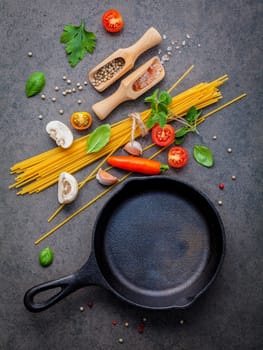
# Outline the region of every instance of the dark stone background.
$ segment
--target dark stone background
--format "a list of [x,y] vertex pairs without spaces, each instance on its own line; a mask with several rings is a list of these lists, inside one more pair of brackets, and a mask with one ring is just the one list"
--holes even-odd
[[[0,244],[1,273],[0,350],[71,349],[118,349],[243,350],[258,350],[263,348],[262,333],[262,98],[262,2],[258,0],[203,0],[82,1],[2,0],[0,4],[1,22],[1,83],[0,87],[1,119],[0,139],[1,145],[1,202],[0,206],[2,225]],[[174,39],[180,45],[186,39],[186,45],[177,51],[174,46],[170,61],[165,63],[166,77],[158,86],[162,89],[168,89],[188,67],[194,64],[194,69],[175,91],[180,92],[200,82],[213,80],[224,74],[229,74],[229,81],[222,86],[223,103],[246,91],[247,97],[213,116],[199,127],[200,135],[189,135],[184,145],[190,153],[195,144],[205,144],[213,150],[216,165],[210,169],[199,166],[191,156],[188,165],[178,173],[170,169],[168,175],[186,181],[201,190],[216,204],[219,199],[224,203],[218,208],[225,226],[227,247],[224,263],[218,277],[207,293],[188,310],[149,311],[136,308],[124,303],[108,292],[95,286],[79,290],[45,312],[33,314],[26,310],[23,304],[23,296],[27,289],[41,282],[72,273],[86,261],[90,251],[92,229],[98,212],[109,194],[67,224],[38,246],[33,241],[70,213],[68,208],[55,219],[54,224],[47,223],[47,219],[57,206],[55,186],[35,195],[18,196],[7,186],[14,181],[8,170],[15,163],[54,147],[54,143],[44,131],[47,121],[58,119],[68,124],[70,114],[79,109],[76,96],[61,96],[64,74],[74,82],[85,82],[87,72],[105,57],[120,47],[126,47],[134,43],[151,25],[167,37],[161,44],[142,55],[136,63],[136,68],[161,49],[163,54]],[[88,55],[74,70],[68,64],[63,47],[59,40],[64,25],[70,23],[79,24],[81,18],[85,18],[87,30],[95,32],[98,44],[93,55]],[[47,80],[44,92],[48,98],[45,102],[38,96],[28,99],[24,92],[26,79],[33,71],[45,71]],[[101,16],[105,10],[112,7],[121,10],[125,21],[124,31],[112,36],[105,32],[101,24]],[[117,83],[100,95],[89,84],[78,94],[83,101],[81,109],[91,111],[92,104],[109,95],[118,87]],[[143,111],[146,107],[141,96],[136,102],[126,102],[116,109],[107,120],[111,123],[126,117],[132,110]],[[56,256],[53,263],[47,270],[38,265],[38,253],[45,246],[51,246]],[[82,191],[73,209],[85,203],[98,192],[99,186],[91,181]],[[137,329],[142,317],[148,317],[144,333],[139,335]],[[56,103],[50,102],[55,84],[61,87]],[[89,173],[91,167],[76,174],[79,181]],[[226,183],[223,191],[218,189],[218,182]],[[93,128],[102,124],[95,116]],[[166,162],[166,153],[157,158]],[[121,336],[124,340],[123,345],[116,342]],[[85,306],[91,300],[94,304],[92,308]],[[65,111],[62,117],[58,112],[61,107]],[[82,314],[79,310],[80,306],[86,307]],[[114,319],[118,322],[117,326],[111,326]],[[230,178],[233,174],[237,177],[236,182]],[[43,120],[38,119],[39,114],[43,114]],[[232,154],[226,151],[231,146]],[[28,58],[29,50],[34,54]],[[81,133],[73,132],[77,138]],[[187,32],[192,38],[186,38]],[[128,329],[123,325],[129,323]]]

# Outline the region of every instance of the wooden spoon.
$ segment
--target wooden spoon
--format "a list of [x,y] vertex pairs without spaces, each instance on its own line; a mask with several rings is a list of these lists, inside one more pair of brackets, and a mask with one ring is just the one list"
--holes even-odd
[[93,105],[92,108],[95,114],[102,120],[106,118],[110,113],[114,109],[120,104],[128,100],[134,100],[143,94],[163,79],[165,75],[165,70],[157,55],[149,60],[135,71],[121,81],[119,88],[112,95],[101,101]]
[[[160,33],[154,28],[152,27],[145,32],[145,33],[136,43],[131,46],[127,48],[121,48],[116,51],[91,70],[88,74],[88,78],[90,82],[96,90],[100,92],[103,91],[117,80],[133,67],[137,58],[145,51],[160,43],[162,39]],[[98,83],[96,83],[97,77],[99,73],[103,73],[104,69],[110,66],[117,59],[120,63],[119,70],[115,72],[112,77],[105,81],[101,81]]]

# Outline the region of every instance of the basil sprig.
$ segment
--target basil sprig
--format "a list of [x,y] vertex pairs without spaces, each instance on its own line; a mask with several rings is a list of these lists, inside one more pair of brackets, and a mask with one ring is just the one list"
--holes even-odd
[[170,94],[166,91],[161,91],[159,94],[159,89],[156,89],[151,96],[146,97],[144,100],[146,102],[150,102],[151,104],[151,114],[149,118],[146,123],[146,125],[150,130],[155,124],[159,123],[160,127],[164,127],[167,122],[167,118],[170,112],[168,105],[172,102],[172,98]]

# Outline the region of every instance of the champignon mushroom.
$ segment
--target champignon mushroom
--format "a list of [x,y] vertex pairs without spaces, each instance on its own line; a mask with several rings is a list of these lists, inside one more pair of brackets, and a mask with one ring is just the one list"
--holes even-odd
[[58,200],[60,204],[65,204],[73,202],[76,198],[78,193],[78,183],[74,176],[66,172],[62,172],[59,177],[58,182]]
[[63,123],[59,121],[55,120],[50,122],[46,125],[46,130],[50,137],[55,141],[57,145],[63,148],[68,148],[72,145],[73,141],[73,135],[70,129]]

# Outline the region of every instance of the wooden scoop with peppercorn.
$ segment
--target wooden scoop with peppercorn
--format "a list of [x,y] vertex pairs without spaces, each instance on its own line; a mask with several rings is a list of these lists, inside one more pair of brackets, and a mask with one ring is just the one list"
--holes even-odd
[[88,74],[88,78],[93,87],[99,92],[103,91],[131,69],[132,69],[137,59],[142,53],[156,45],[160,43],[162,39],[160,33],[154,28],[152,27],[145,32],[145,33],[138,41],[131,46],[126,48],[121,48],[116,51],[91,70]]
[[128,100],[134,100],[143,94],[163,79],[165,75],[165,70],[157,55],[149,60],[135,71],[121,81],[119,87],[112,95],[97,103],[92,106],[94,113],[102,120],[106,118],[110,113],[114,109],[120,104]]

